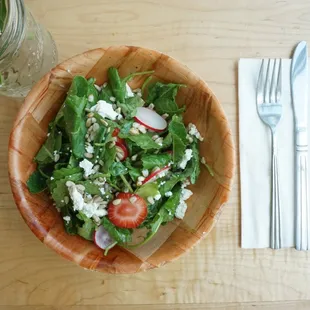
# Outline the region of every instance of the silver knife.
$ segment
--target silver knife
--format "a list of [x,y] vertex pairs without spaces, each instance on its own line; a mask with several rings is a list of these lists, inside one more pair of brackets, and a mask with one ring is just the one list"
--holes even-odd
[[310,220],[308,194],[308,58],[307,43],[302,40],[297,46],[294,52],[291,67],[291,86],[294,115],[295,141],[295,222],[295,248],[298,250],[309,250],[310,246]]

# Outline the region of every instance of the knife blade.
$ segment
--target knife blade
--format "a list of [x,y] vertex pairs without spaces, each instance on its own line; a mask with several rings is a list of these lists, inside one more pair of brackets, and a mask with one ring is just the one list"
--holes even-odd
[[303,41],[296,46],[293,56],[291,67],[291,88],[294,117],[295,152],[295,248],[298,250],[309,250],[310,246],[310,220],[308,194],[308,56],[307,43]]

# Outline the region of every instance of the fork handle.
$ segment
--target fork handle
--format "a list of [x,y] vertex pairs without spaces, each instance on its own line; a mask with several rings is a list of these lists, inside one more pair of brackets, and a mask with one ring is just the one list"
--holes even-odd
[[296,205],[295,242],[295,246],[296,250],[310,250],[310,224],[309,220],[310,216],[309,214],[308,195],[308,145],[298,145],[298,137],[297,135],[296,155],[296,186],[295,190],[296,200]]
[[270,234],[271,234],[270,238],[271,242],[270,247],[273,249],[280,249],[282,246],[281,222],[281,208],[279,188],[278,168],[277,149],[277,142],[276,135],[274,131],[272,131],[272,195],[271,218],[271,230]]

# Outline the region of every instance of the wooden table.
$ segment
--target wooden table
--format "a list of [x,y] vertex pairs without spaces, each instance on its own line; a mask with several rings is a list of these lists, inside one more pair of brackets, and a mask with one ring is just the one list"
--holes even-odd
[[[0,108],[0,161],[1,165],[0,174],[0,310],[90,310],[109,309],[113,310],[158,309],[310,309],[310,257],[308,253],[287,249],[276,251],[266,250],[240,250],[240,237],[239,176],[237,172],[234,190],[218,224],[211,234],[189,253],[177,261],[157,270],[135,275],[108,275],[87,271],[66,261],[44,246],[34,236],[23,221],[13,202],[7,177],[7,145],[10,128],[20,103],[1,97]],[[27,4],[36,18],[50,30],[57,43],[61,60],[88,49],[103,46],[124,44],[145,46],[165,52],[186,64],[204,78],[215,92],[222,103],[232,126],[236,143],[238,143],[237,114],[237,62],[240,57],[288,57],[294,45],[301,39],[310,41],[310,2],[306,0],[220,0],[143,0],[26,0]]]

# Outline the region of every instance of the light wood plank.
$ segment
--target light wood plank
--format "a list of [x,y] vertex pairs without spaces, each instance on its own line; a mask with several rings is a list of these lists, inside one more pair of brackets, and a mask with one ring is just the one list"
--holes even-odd
[[213,309],[224,310],[279,310],[277,309],[286,310],[307,310],[310,306],[310,302],[306,301],[286,301],[288,302],[256,303],[229,303],[203,304],[198,304],[158,305],[151,305],[147,304],[143,305],[107,305],[103,308],[103,306],[59,306],[61,307],[53,306],[0,306],[0,310],[99,310],[104,309],[111,310],[146,310],[144,309],[153,310],[209,310]]
[[[2,99],[0,103],[0,165],[0,242],[1,246],[0,267],[0,304],[7,310],[17,309],[8,306],[28,306],[27,310],[53,310],[66,305],[84,306],[77,310],[101,309],[122,309],[119,304],[136,309],[147,309],[144,304],[152,304],[154,309],[175,309],[170,304],[187,304],[188,309],[213,309],[217,306],[239,309],[260,309],[252,306],[251,302],[310,299],[310,258],[308,253],[301,253],[288,249],[275,252],[268,250],[240,250],[239,176],[237,172],[235,188],[218,224],[211,234],[188,254],[177,261],[160,269],[132,276],[112,276],[85,271],[64,260],[43,245],[35,238],[21,219],[12,199],[7,179],[7,144],[9,131],[19,104]],[[237,103],[236,66],[239,57],[288,57],[293,46],[301,39],[310,41],[310,2],[305,0],[262,0],[256,1],[240,0],[230,1],[192,0],[151,0],[147,1],[125,0],[65,0],[25,0],[33,13],[52,33],[58,46],[61,60],[90,48],[120,44],[139,45],[160,50],[182,61],[206,80],[221,101],[230,122],[237,142]],[[266,309],[309,309],[309,304],[289,302],[288,304],[264,304]],[[250,302],[242,308],[240,304],[216,304],[224,302]],[[47,305],[40,308],[35,305]],[[103,308],[99,305],[110,305]]]

